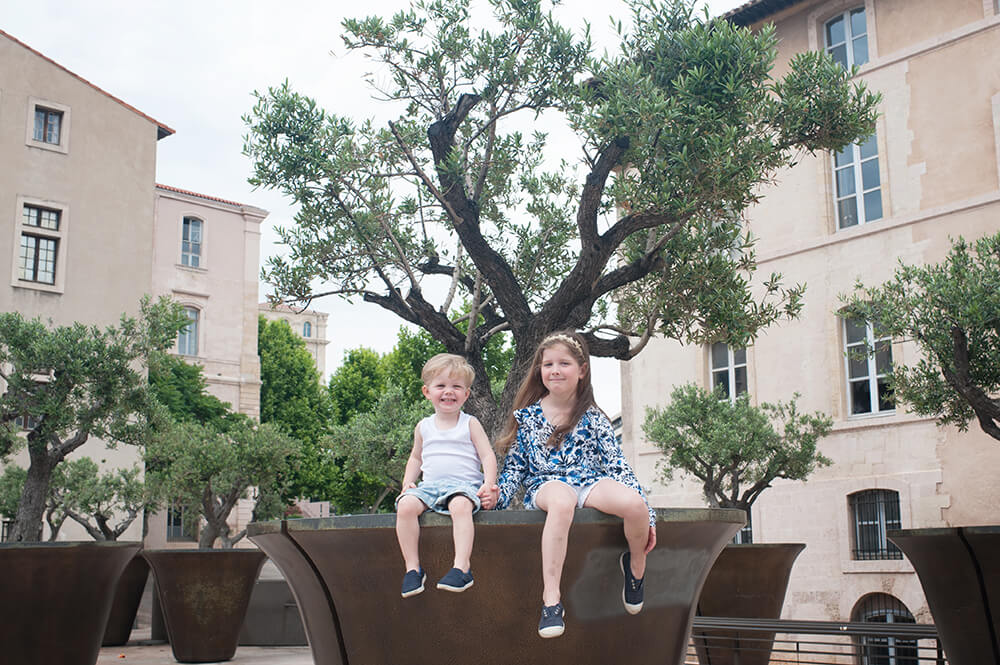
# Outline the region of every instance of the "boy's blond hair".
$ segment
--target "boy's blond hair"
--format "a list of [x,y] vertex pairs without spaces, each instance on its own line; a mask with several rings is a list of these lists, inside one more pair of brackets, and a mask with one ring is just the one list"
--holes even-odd
[[445,373],[464,379],[467,387],[471,387],[475,377],[475,371],[465,358],[454,354],[441,353],[434,356],[427,361],[422,369],[421,376],[422,382],[428,386],[434,378],[440,374]]

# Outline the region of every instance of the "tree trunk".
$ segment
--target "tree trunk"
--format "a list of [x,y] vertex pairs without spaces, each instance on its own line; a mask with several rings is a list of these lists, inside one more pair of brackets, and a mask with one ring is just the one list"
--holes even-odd
[[49,458],[46,451],[30,451],[30,463],[10,538],[11,542],[39,542],[42,537],[42,526],[51,479],[52,471],[55,465]]

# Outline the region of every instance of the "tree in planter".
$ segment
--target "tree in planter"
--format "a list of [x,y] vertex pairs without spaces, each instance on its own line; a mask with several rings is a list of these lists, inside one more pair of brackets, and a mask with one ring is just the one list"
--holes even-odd
[[257,500],[253,515],[254,521],[270,519],[280,516],[284,509],[280,484],[287,480],[290,470],[289,460],[298,456],[300,444],[272,424],[255,425],[248,417],[233,417],[224,430],[191,422],[174,423],[153,436],[146,448],[147,482],[155,496],[182,508],[189,515],[200,515],[205,523],[199,533],[199,548],[211,550],[217,538],[223,548],[231,548],[246,535],[245,529],[232,535],[227,519],[240,498],[246,498],[253,487]]
[[[597,59],[587,36],[578,37],[555,21],[544,0],[490,0],[495,28],[473,27],[469,0],[418,1],[389,20],[376,17],[344,21],[346,48],[365,52],[385,67],[379,96],[402,114],[384,127],[329,114],[286,84],[257,94],[244,151],[254,160],[253,184],[280,190],[300,204],[294,227],[281,231],[289,255],[271,258],[265,274],[285,300],[305,302],[331,293],[376,304],[430,333],[447,351],[465,356],[477,371],[469,408],[492,434],[498,431],[540,339],[557,328],[583,329],[595,356],[634,358],[654,333],[695,343],[720,337],[741,345],[772,321],[800,312],[802,287],[783,288],[779,274],[763,280],[759,296],[751,295],[755,258],[741,215],[778,171],[795,163],[803,152],[837,150],[873,132],[878,99],[822,52],[795,55],[781,80],[770,77],[778,46],[773,28],[755,32],[695,14],[690,2],[631,0],[632,26],[620,30],[620,52]],[[541,115],[562,123],[578,137],[571,154],[585,156],[579,172],[565,161],[546,171],[547,136],[516,131]],[[506,331],[511,336],[515,354],[499,400],[493,395],[483,363],[483,350],[494,336]]]
[[85,457],[66,462],[62,467],[64,482],[54,486],[54,501],[61,506],[66,516],[80,524],[95,541],[116,541],[145,510],[155,508],[156,504],[140,476],[141,471],[138,465],[128,469],[115,469],[101,475],[98,466],[92,459]]
[[[27,475],[27,469],[11,465],[6,467],[0,478],[0,515],[14,517],[17,512]],[[53,470],[48,494],[45,501],[44,518],[49,527],[49,541],[55,542],[67,516],[60,502],[56,501],[54,494],[63,483],[64,477],[63,467],[59,466]]]
[[672,479],[675,468],[699,478],[707,503],[714,508],[740,508],[748,513],[753,503],[774,479],[805,480],[816,467],[830,465],[830,460],[819,453],[817,443],[832,427],[832,419],[819,412],[810,415],[801,413],[796,408],[797,394],[786,403],[751,405],[745,393],[732,402],[693,384],[688,384],[674,389],[669,405],[661,409],[647,408],[643,429],[647,439],[658,447],[666,457],[657,465],[664,480]]
[[867,288],[859,282],[838,313],[843,318],[868,321],[883,335],[915,342],[922,354],[915,366],[893,365],[888,382],[896,400],[908,404],[916,414],[936,416],[940,426],[951,424],[965,432],[970,421],[977,420],[982,431],[1000,441],[1000,336],[1000,233],[970,243],[961,238],[955,241],[947,257],[939,264],[920,266],[899,265],[893,278],[880,286]]
[[335,427],[328,440],[329,447],[333,454],[344,460],[345,466],[370,479],[371,491],[364,496],[369,513],[379,512],[386,497],[400,492],[406,464],[412,447],[415,424],[428,413],[428,405],[424,402],[413,402],[408,399],[401,388],[392,386],[385,390],[378,399],[371,410],[355,415],[348,423]]
[[[0,376],[6,384],[6,391],[0,397],[0,459],[26,444],[30,461],[10,538],[14,541],[37,541],[41,539],[42,521],[53,472],[66,457],[94,436],[113,446],[121,443],[142,445],[148,432],[148,416],[153,406],[143,372],[138,368],[153,352],[171,347],[179,331],[189,324],[180,306],[164,298],[154,303],[147,298],[142,301],[140,317],[122,316],[119,324],[103,329],[78,323],[68,326],[48,327],[38,319],[27,321],[18,313],[0,313]],[[17,422],[25,422],[31,425],[24,437]]]

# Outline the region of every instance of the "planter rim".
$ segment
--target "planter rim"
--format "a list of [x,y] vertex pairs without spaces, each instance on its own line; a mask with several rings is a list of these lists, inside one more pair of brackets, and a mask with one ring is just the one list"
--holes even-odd
[[[248,536],[253,536],[290,531],[310,531],[340,529],[384,528],[395,527],[395,513],[370,515],[350,515],[321,518],[298,518],[251,523],[247,529]],[[658,522],[719,522],[745,524],[745,512],[737,509],[686,508],[655,508]],[[539,510],[509,510],[481,511],[474,515],[474,523],[482,525],[527,525],[544,524],[546,512]],[[596,523],[619,524],[621,519],[600,512],[592,508],[585,508],[577,511],[574,517],[574,524]],[[421,515],[421,524],[425,526],[451,526],[451,520],[446,516],[428,512]]]
[[784,549],[795,548],[804,549],[807,545],[804,543],[798,543],[784,542],[782,543],[731,543],[726,545],[726,548],[741,549]]
[[985,525],[983,526],[968,526],[948,527],[924,528],[900,530],[890,530],[886,533],[889,538],[900,537],[954,535],[961,533],[986,535],[987,534],[1000,534],[1000,525]]
[[146,549],[142,550],[143,553],[160,554],[188,554],[203,553],[226,554],[232,553],[251,554],[263,554],[262,550],[256,547],[252,548],[230,548],[226,549],[218,548],[205,549],[191,548],[183,548],[173,549],[169,548],[151,549]]
[[53,542],[48,541],[44,542],[8,542],[0,543],[0,549],[15,549],[38,548],[55,549],[85,546],[96,547],[141,547],[142,543],[138,541],[59,541]]

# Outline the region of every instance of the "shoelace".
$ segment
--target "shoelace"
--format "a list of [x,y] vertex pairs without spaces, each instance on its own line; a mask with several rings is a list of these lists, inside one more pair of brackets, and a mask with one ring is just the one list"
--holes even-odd
[[561,615],[563,609],[558,605],[554,606],[548,607],[543,607],[543,611],[542,613],[544,618],[550,618]]

